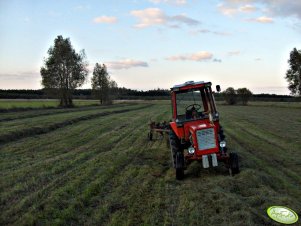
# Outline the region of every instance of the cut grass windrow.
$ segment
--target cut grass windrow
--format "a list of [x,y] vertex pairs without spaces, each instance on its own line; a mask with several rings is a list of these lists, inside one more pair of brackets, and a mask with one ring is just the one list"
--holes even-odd
[[0,135],[0,144],[4,144],[5,143],[14,141],[23,138],[41,134],[44,134],[57,129],[82,121],[91,119],[95,118],[112,114],[124,113],[124,112],[142,109],[149,107],[151,105],[145,105],[145,106],[120,110],[103,112],[91,114],[86,115],[70,119],[60,122],[51,124],[46,126],[42,125],[40,126],[42,127],[35,126],[31,128],[20,130],[14,131],[7,134],[4,134]]
[[60,114],[75,112],[90,111],[94,109],[110,109],[114,108],[130,106],[131,105],[135,105],[135,103],[121,103],[119,104],[110,105],[98,106],[80,106],[72,108],[53,108],[49,109],[45,108],[39,109],[35,109],[26,111],[3,113],[0,114],[0,122],[3,122],[22,119],[34,118],[40,116],[47,116],[55,114],[55,115]]
[[[48,109],[52,108],[54,109],[58,109],[59,101],[60,100],[52,99],[0,99],[0,113],[9,112],[18,112],[22,111],[23,112],[29,110],[33,110]],[[84,100],[76,99],[72,102],[76,107],[79,106],[89,106],[96,105],[100,102],[96,100]]]
[[1,122],[0,127],[0,136],[5,134],[9,134],[11,132],[19,131],[30,128],[35,127],[45,127],[51,125],[55,123],[62,122],[79,117],[93,114],[113,110],[118,110],[127,108],[127,109],[131,108],[135,108],[135,105],[130,105],[125,107],[118,104],[119,105],[114,105],[110,108],[100,106],[96,108],[91,108],[77,109],[77,111],[65,112],[61,112],[61,109],[57,111],[53,112],[53,114],[47,115],[39,115],[40,111],[36,112],[36,116],[27,118],[22,118],[22,114],[17,116],[21,116],[21,119],[17,118],[12,120]]

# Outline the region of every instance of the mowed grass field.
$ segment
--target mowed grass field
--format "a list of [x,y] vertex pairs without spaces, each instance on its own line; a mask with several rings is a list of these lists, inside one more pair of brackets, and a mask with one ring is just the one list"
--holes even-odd
[[174,171],[171,167],[170,152],[165,139],[147,141],[148,124],[150,119],[158,121],[169,120],[171,108],[169,102],[159,102],[125,103],[102,107],[96,106],[89,106],[71,109],[42,109],[0,113],[0,171],[1,175],[0,188],[1,199],[0,206],[0,225],[180,225],[279,225],[267,217],[266,208],[275,205],[283,205],[291,208],[301,215],[301,104],[288,105],[276,104],[267,106],[253,103],[249,106],[218,106],[229,149],[238,153],[241,165],[241,173],[233,177],[229,176],[226,168],[221,163],[217,168],[203,169],[196,162],[189,166],[184,181],[176,181]]
[[[49,99],[35,99],[37,100],[31,99],[0,99],[0,111],[5,111],[9,109],[20,110],[33,108],[31,109],[48,108],[56,108],[59,104],[59,100]],[[99,104],[99,101],[95,100],[75,100],[73,101],[75,106],[82,106],[95,105]]]

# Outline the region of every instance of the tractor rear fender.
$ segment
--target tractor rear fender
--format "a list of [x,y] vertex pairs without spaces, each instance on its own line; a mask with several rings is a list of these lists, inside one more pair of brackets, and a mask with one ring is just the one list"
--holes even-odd
[[176,122],[170,122],[170,126],[171,128],[179,139],[184,138],[185,134],[184,133],[184,128],[183,126],[179,127],[177,126]]

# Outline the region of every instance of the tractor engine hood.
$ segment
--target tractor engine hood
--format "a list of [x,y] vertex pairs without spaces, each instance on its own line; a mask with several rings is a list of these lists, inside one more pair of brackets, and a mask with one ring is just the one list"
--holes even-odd
[[219,151],[219,146],[218,142],[217,129],[215,125],[208,122],[203,122],[203,123],[196,125],[189,125],[189,132],[191,136],[190,138],[192,143],[192,145],[196,151],[196,154],[199,155],[214,153]]
[[213,126],[209,123],[208,123],[205,122],[197,125],[190,125],[189,127],[189,131],[192,135],[193,134],[198,130],[206,128],[212,128]]

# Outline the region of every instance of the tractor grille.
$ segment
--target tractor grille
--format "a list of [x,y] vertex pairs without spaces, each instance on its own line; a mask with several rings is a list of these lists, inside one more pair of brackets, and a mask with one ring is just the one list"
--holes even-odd
[[197,130],[196,134],[197,138],[198,145],[198,149],[201,150],[211,149],[216,147],[216,142],[214,128],[211,128],[207,129]]

